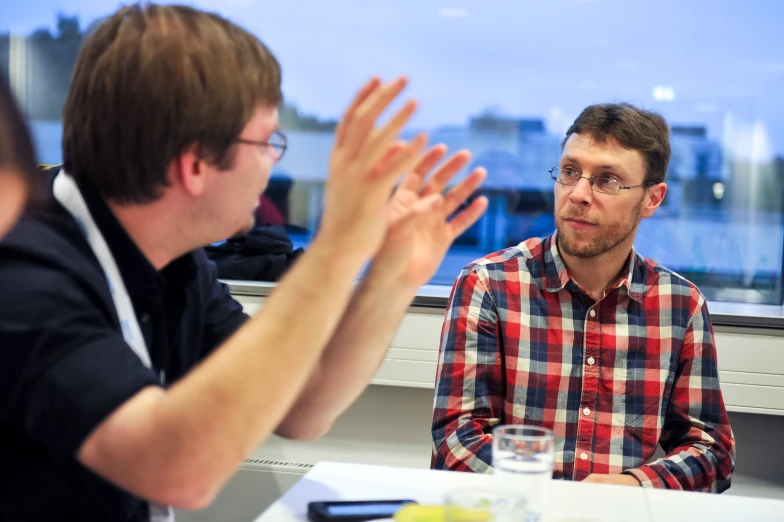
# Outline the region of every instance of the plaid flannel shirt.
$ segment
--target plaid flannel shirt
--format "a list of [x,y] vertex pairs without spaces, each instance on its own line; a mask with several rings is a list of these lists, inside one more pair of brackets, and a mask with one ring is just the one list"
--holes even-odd
[[[693,284],[665,268],[632,252],[627,269],[608,287],[603,298],[595,303],[571,278],[559,254],[555,235],[545,239],[532,239],[469,264],[454,283],[442,331],[432,427],[434,468],[488,473],[492,468],[492,427],[501,424],[541,426],[553,430],[556,440],[554,478],[581,480],[591,474],[629,473],[645,486],[688,490],[721,492],[729,487],[735,456],[735,444],[720,389],[712,328],[705,298]],[[667,452],[664,457],[651,461],[658,444]]]

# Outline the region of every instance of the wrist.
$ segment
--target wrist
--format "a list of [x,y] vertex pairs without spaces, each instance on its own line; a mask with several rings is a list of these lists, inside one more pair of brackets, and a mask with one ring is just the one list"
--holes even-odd
[[369,260],[372,254],[368,248],[355,241],[345,237],[338,237],[330,236],[320,232],[316,236],[311,243],[307,250],[313,255],[320,255],[327,258],[329,263],[336,263],[342,266],[346,269],[359,271],[364,264]]
[[628,469],[623,472],[624,475],[633,477],[637,481],[639,486],[644,487],[666,487],[666,486],[657,473],[649,465],[644,465],[640,467]]
[[[369,273],[373,273],[379,280],[393,286],[395,290],[400,290],[414,295],[422,285],[427,283],[432,275],[420,260],[415,259],[417,254],[407,245],[393,245],[385,244],[373,258],[369,267]],[[432,264],[427,261],[426,265]]]
[[407,266],[403,263],[397,262],[388,262],[383,258],[383,251],[372,259],[369,265],[367,273],[368,277],[372,276],[374,280],[383,285],[397,287],[404,283],[402,277]]
[[400,276],[405,272],[390,265],[380,263],[375,258],[371,263],[367,272],[363,280],[364,284],[374,291],[381,292],[387,296],[386,300],[392,305],[395,301],[404,302],[407,306],[415,296],[421,285],[411,283]]
[[642,480],[639,478],[633,469],[622,471],[621,476],[626,477],[629,485],[641,487],[643,486]]

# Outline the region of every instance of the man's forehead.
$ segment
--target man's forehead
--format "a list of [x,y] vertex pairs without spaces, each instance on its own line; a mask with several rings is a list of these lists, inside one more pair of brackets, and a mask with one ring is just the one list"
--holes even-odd
[[626,151],[631,150],[622,146],[616,138],[610,135],[599,137],[589,133],[577,134],[579,133],[574,133],[569,137],[564,145],[564,150],[568,147],[576,147],[584,149],[594,148],[601,149],[608,151]]
[[270,132],[277,129],[279,125],[279,115],[277,107],[259,106],[254,112],[246,126],[249,130],[253,130],[261,132]]
[[616,138],[609,136],[602,140],[590,134],[581,135],[579,134],[572,134],[563,147],[562,158],[568,158],[578,161],[581,159],[588,161],[588,155],[594,156],[597,155],[601,156],[601,161],[605,162],[609,166],[623,164],[627,166],[631,166],[630,164],[644,168],[644,159],[641,153],[635,150],[629,149],[621,145]]

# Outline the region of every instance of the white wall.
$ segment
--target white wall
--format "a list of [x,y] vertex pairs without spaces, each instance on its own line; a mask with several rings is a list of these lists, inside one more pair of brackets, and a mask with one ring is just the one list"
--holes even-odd
[[[784,330],[716,326],[715,332],[721,383],[727,409],[731,412],[756,413],[768,415],[784,415]],[[377,384],[434,389],[440,335],[444,312],[443,308],[423,307],[412,307],[406,315],[394,339],[384,362],[372,382]],[[262,297],[237,296],[249,313],[256,312],[263,302]]]

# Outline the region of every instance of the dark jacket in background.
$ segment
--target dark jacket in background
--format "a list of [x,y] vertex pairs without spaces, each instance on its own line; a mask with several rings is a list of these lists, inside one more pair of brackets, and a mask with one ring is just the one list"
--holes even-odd
[[295,250],[284,227],[267,225],[254,228],[245,235],[229,239],[220,245],[205,247],[208,256],[217,266],[220,279],[264,281],[278,281],[304,250],[300,248]]

